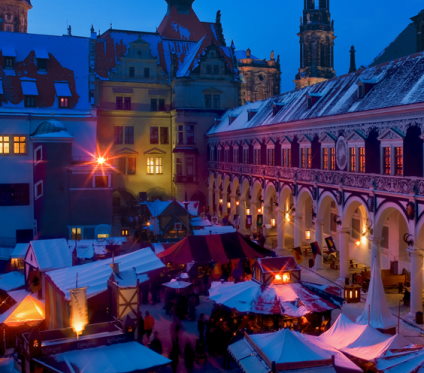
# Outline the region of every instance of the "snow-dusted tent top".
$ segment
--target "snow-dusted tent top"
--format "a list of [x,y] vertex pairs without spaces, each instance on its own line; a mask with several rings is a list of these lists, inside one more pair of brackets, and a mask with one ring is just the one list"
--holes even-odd
[[346,316],[341,314],[329,330],[318,337],[318,340],[339,350],[352,356],[365,360],[373,360],[383,355],[389,348],[399,348],[408,344],[398,335],[391,336],[384,334],[373,328],[367,325],[363,325],[353,322]]
[[413,347],[401,350],[394,352],[389,351],[385,356],[377,360],[376,366],[379,371],[383,371],[389,373],[422,372],[424,371],[424,349],[421,345],[421,347]]
[[228,350],[246,373],[267,373],[272,371],[273,366],[275,366],[275,372],[281,372],[296,369],[296,372],[341,372],[359,372],[363,371],[341,353],[329,346],[320,345],[309,339],[308,336],[287,329],[283,329],[277,332],[253,335],[247,335],[242,339],[229,346]]
[[75,367],[77,372],[92,373],[104,372],[111,373],[125,373],[143,371],[149,371],[162,366],[169,364],[170,360],[163,356],[136,342],[128,342],[126,343],[121,343],[105,346],[77,350],[73,350],[53,355],[52,358],[59,363],[64,363],[68,366]]
[[386,330],[393,329],[396,325],[396,320],[388,307],[382,281],[378,254],[378,250],[373,244],[372,251],[372,256],[371,277],[368,291],[367,298],[363,312],[356,320],[359,324],[368,324],[374,328],[382,330]]

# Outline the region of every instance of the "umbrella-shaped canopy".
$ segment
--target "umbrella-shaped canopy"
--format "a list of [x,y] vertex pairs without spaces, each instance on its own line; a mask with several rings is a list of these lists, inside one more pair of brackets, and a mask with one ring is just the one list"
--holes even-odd
[[183,289],[188,287],[192,285],[191,283],[185,281],[179,280],[175,280],[175,279],[165,283],[164,282],[163,286],[173,289]]
[[256,281],[247,281],[238,283],[223,283],[217,282],[213,283],[209,291],[209,298],[217,303],[236,310],[240,312],[245,312],[261,314],[276,314],[285,315],[291,317],[300,317],[315,312],[323,312],[341,307],[342,302],[341,298],[333,295],[321,287],[314,292],[314,284],[295,283],[281,284],[274,284],[264,287]]
[[182,264],[186,264],[193,261],[199,264],[207,264],[211,262],[222,263],[228,263],[231,259],[258,258],[269,256],[274,256],[273,252],[265,249],[245,238],[237,232],[218,235],[196,236],[190,236],[185,238],[158,255],[164,263]]

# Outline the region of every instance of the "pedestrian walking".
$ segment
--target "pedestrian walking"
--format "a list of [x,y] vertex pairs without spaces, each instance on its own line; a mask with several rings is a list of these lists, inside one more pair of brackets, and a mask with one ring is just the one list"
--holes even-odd
[[155,321],[152,315],[150,315],[149,311],[146,311],[144,321],[144,330],[148,340],[149,340],[153,331],[154,325],[155,325]]

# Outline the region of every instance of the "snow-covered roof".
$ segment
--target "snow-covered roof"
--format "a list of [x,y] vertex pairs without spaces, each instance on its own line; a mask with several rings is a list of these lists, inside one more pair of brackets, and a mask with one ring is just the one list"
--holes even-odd
[[[287,92],[269,99],[252,103],[227,111],[222,118],[220,122],[211,128],[209,135],[247,129],[254,127],[259,127],[329,116],[380,109],[424,102],[424,51],[400,59],[345,75],[298,90]],[[358,83],[364,80],[376,82],[364,98],[358,98]],[[320,96],[316,102],[309,109],[307,99],[311,96]],[[285,103],[276,114],[273,109],[273,105]],[[248,110],[257,110],[257,114],[249,119]]]
[[100,372],[107,373],[125,373],[150,370],[170,363],[169,359],[151,350],[138,342],[128,342],[99,347],[68,351],[51,356],[57,363],[64,363],[70,367],[74,367],[78,372],[91,373],[96,373]]
[[231,233],[236,232],[236,229],[232,226],[230,225],[226,226],[216,225],[213,225],[205,227],[203,229],[199,229],[193,230],[193,235],[198,236],[212,235],[221,234]]
[[11,254],[11,258],[15,258],[17,259],[24,258],[29,246],[29,243],[17,243]]
[[[140,204],[146,206],[149,210],[152,217],[157,217],[161,215],[174,201],[166,201],[157,200],[150,202],[141,202]],[[198,215],[199,202],[193,201],[182,202],[176,201],[182,207],[192,216]]]
[[[45,35],[25,33],[2,32],[0,43],[0,48],[3,56],[15,57],[15,64],[13,69],[3,69],[4,97],[2,104],[2,110],[19,108],[20,112],[55,113],[66,113],[69,109],[58,108],[56,97],[55,81],[68,82],[70,92],[70,109],[88,113],[91,109],[89,90],[89,78],[90,70],[89,63],[90,39],[81,37]],[[23,95],[37,95],[36,108],[25,107]],[[39,69],[37,63],[38,58],[48,59],[46,71]],[[32,83],[25,83],[31,79]],[[20,86],[22,81],[22,90]]]
[[[89,298],[106,290],[107,288],[107,282],[112,272],[111,264],[113,259],[109,258],[103,260],[61,269],[48,272],[48,276],[56,286],[65,296],[69,301],[69,291],[75,287],[76,278],[78,277],[78,286],[83,287],[87,287],[87,297]],[[119,271],[125,271],[134,269],[137,275],[142,275],[154,270],[165,267],[162,261],[154,254],[150,248],[146,248],[127,254],[115,257],[114,260],[119,266]]]
[[14,271],[13,272],[9,272],[5,274],[0,275],[0,289],[4,290],[5,291],[9,291],[17,289],[23,287],[25,284],[25,278],[22,272]]
[[[44,272],[50,270],[72,266],[72,256],[68,248],[67,241],[64,239],[49,239],[47,240],[34,240],[30,242],[30,247],[25,258],[25,261],[37,267],[39,270]],[[33,254],[34,258],[31,258]],[[35,259],[35,261],[31,260]]]

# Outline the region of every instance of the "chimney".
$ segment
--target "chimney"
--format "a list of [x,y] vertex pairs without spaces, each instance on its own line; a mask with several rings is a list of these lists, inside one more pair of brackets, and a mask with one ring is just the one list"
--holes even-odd
[[350,64],[349,73],[351,73],[356,72],[357,68],[356,67],[356,54],[355,47],[352,45],[350,49]]

